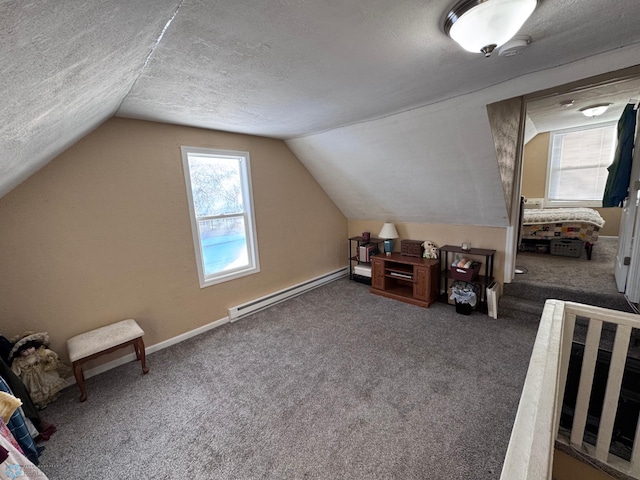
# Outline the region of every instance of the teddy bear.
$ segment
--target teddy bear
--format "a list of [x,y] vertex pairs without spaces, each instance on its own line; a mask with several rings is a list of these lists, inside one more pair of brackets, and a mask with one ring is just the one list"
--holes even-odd
[[435,243],[429,240],[426,241],[422,243],[423,251],[423,257],[429,259],[438,259],[438,248]]

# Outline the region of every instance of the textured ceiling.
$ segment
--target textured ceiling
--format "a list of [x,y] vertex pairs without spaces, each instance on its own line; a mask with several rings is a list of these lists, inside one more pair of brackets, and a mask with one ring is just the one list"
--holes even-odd
[[639,15],[628,14],[638,8],[637,0],[617,0],[603,9],[601,0],[565,0],[561,2],[542,1],[522,31],[535,39],[525,54],[508,58],[495,55],[489,59],[463,51],[443,33],[441,24],[451,0],[356,1],[254,0],[218,1],[185,0],[150,62],[116,115],[284,138],[292,138],[387,115],[474,91],[528,73],[558,65],[640,41]]
[[[538,133],[605,122],[616,121],[620,118],[625,106],[630,102],[637,104],[640,100],[640,78],[632,78],[556,95],[530,102],[527,107],[527,112],[533,122]],[[596,117],[585,117],[579,109],[602,103],[610,103],[609,107],[605,113]],[[569,101],[574,103],[565,106]]]
[[[514,57],[485,57],[465,52],[442,33],[442,21],[451,0],[269,0],[141,0],[137,1],[111,0],[21,2],[0,0],[0,77],[4,93],[0,111],[0,197],[112,115],[284,138],[348,217],[422,221],[432,220],[493,225],[506,224],[500,194],[489,193],[499,176],[483,104],[639,63],[638,48],[630,48],[640,41],[638,0],[614,0],[604,6],[601,0],[542,1],[521,32],[534,38],[528,50]],[[452,176],[426,180],[430,173],[469,169],[486,182],[485,187],[468,188],[434,217],[425,212],[434,197],[446,197],[457,186]],[[384,183],[376,193],[364,178],[331,176],[322,168],[340,162],[357,171],[388,168],[390,158],[397,167],[390,175],[409,174],[400,181]],[[462,110],[471,104],[470,115],[442,110],[450,105]]]
[[0,108],[0,197],[115,113],[142,70],[144,63],[163,27],[175,8],[175,0],[143,0],[132,2],[115,0],[78,2],[71,0],[29,2],[19,1],[0,1],[0,82],[3,92]]

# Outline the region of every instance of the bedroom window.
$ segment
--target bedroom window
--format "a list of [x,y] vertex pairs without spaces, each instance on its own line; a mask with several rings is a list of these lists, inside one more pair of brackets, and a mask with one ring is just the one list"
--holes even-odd
[[602,200],[608,174],[607,167],[612,163],[616,145],[616,122],[551,132],[545,205],[552,206],[584,206],[593,207],[602,206]]
[[259,272],[259,266],[251,185],[249,152],[245,152],[184,147],[182,147],[183,164],[197,265],[201,288],[251,274]]

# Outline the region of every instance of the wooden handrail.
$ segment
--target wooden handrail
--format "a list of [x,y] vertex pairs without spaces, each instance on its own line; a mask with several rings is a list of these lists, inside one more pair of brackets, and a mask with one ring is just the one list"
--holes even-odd
[[[557,439],[576,316],[589,318],[589,324],[582,365],[570,441],[573,446],[587,452],[599,461],[607,464],[623,473],[637,477],[640,473],[640,422],[637,429],[630,463],[609,453],[630,337],[633,328],[640,328],[640,316],[582,304],[547,299],[542,315],[502,472],[501,480],[551,480],[554,443]],[[595,448],[583,443],[589,405],[603,322],[617,325],[609,369],[603,409],[601,413],[597,439]]]
[[559,305],[554,301],[546,301],[529,365],[501,476],[501,480],[539,480],[551,478],[552,455],[555,438],[554,429],[555,423],[555,401],[561,354],[560,341],[562,334],[562,322],[554,321],[554,314]]

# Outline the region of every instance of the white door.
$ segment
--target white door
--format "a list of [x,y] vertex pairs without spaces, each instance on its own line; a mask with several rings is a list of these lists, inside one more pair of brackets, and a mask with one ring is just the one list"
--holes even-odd
[[630,202],[627,198],[622,214],[619,235],[619,240],[618,249],[615,266],[615,277],[617,288],[619,292],[625,292],[628,273],[631,256],[632,240],[634,235],[635,225],[635,215],[637,208],[637,202]]
[[[636,204],[635,213],[635,222],[632,241],[630,258],[627,277],[626,281],[625,292],[628,301],[635,304],[640,303],[640,217],[640,208],[638,208],[637,191],[637,187],[634,191],[634,202],[630,202]],[[640,182],[636,181],[636,185],[640,184]]]
[[[638,206],[638,191],[640,187],[640,148],[635,148],[629,187],[629,196],[626,200],[622,215],[619,236],[619,242],[615,268],[615,277],[618,291],[626,293],[630,301],[636,303],[640,302],[640,253],[639,249],[640,235],[640,210]],[[637,122],[634,144],[637,145],[639,124]]]

